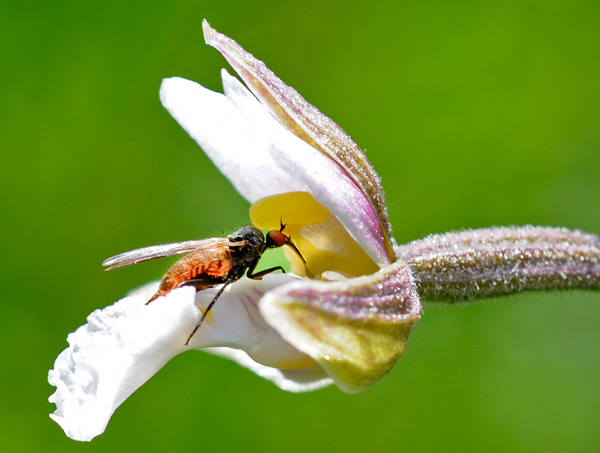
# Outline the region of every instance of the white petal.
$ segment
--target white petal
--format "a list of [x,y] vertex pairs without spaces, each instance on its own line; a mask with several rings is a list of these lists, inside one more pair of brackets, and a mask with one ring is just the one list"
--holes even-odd
[[[231,285],[220,297],[200,329],[196,332],[186,347],[185,342],[199,321],[201,313],[197,306],[206,307],[212,300],[218,288],[213,288],[197,293],[193,287],[179,288],[145,306],[145,303],[157,289],[157,283],[146,286],[111,306],[92,312],[86,323],[68,336],[69,347],[56,358],[54,369],[49,372],[48,381],[58,390],[48,399],[58,407],[51,416],[73,440],[89,441],[103,432],[110,418],[119,405],[157,372],[172,358],[182,352],[193,349],[200,349],[226,356],[271,380],[286,390],[305,391],[319,388],[330,383],[325,374],[309,357],[291,346],[263,319],[258,308],[259,301],[267,290],[298,279],[288,274],[266,276],[261,282],[245,278]],[[232,348],[239,348],[238,352],[222,353]],[[285,371],[277,370],[280,365]]]
[[[179,123],[202,148],[219,169],[232,183],[241,195],[251,202],[276,193],[305,190],[303,186],[297,182],[286,172],[276,164],[268,151],[274,137],[279,136],[283,131],[290,134],[269,114],[249,91],[238,82],[238,87],[231,86],[231,90],[236,92],[239,101],[254,113],[258,108],[268,114],[256,115],[241,112],[238,105],[222,94],[211,91],[194,82],[180,78],[163,79],[159,96],[164,106]],[[224,83],[231,78],[225,74]],[[240,93],[240,86],[246,93]],[[276,132],[271,132],[274,127]]]
[[188,348],[184,344],[187,337],[197,322],[197,310],[193,304],[195,290],[191,288],[182,288],[145,306],[146,298],[140,295],[125,298],[107,308],[93,312],[88,318],[88,323],[82,326],[68,336],[69,347],[58,356],[53,370],[49,372],[48,382],[58,388],[49,400],[57,405],[57,409],[51,416],[63,429],[70,438],[86,442],[103,432],[112,414],[120,404],[153,375],[173,357]]

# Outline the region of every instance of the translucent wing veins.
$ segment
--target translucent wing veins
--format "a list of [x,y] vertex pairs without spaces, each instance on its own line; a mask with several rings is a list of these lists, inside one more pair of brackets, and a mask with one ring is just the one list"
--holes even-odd
[[226,238],[208,238],[210,239],[194,240],[164,244],[146,247],[126,252],[109,258],[101,264],[106,267],[106,271],[164,257],[184,254],[215,247],[242,247],[247,245],[247,241],[232,241]]

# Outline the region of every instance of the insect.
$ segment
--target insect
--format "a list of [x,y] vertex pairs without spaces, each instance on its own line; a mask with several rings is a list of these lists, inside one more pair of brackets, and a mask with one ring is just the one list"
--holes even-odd
[[149,300],[146,305],[176,288],[183,286],[193,286],[199,291],[223,284],[203,313],[198,323],[186,341],[187,345],[227,286],[241,278],[244,274],[251,279],[260,279],[265,275],[279,270],[285,272],[281,266],[275,266],[255,273],[256,267],[263,253],[268,249],[281,247],[287,245],[295,252],[304,264],[306,263],[299,250],[287,235],[283,233],[286,225],[281,221],[279,230],[272,230],[265,235],[257,228],[250,226],[244,226],[225,238],[213,238],[172,243],[141,248],[111,257],[102,263],[106,271],[159,258],[189,253],[173,265],[162,278],[158,290]]

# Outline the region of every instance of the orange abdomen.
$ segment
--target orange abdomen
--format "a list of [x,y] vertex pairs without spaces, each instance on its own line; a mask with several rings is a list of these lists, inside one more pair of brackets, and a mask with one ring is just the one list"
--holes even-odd
[[148,302],[148,303],[161,296],[163,296],[183,283],[190,280],[195,279],[206,281],[206,289],[222,282],[232,268],[233,264],[231,253],[227,247],[215,247],[191,253],[175,263],[162,278],[158,291]]

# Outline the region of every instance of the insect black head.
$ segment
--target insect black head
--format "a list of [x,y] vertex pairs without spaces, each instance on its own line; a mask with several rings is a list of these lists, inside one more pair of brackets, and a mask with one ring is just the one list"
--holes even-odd
[[249,226],[244,226],[239,229],[232,234],[228,236],[228,239],[235,241],[247,241],[252,245],[256,245],[264,243],[265,239],[263,233],[255,227]]

